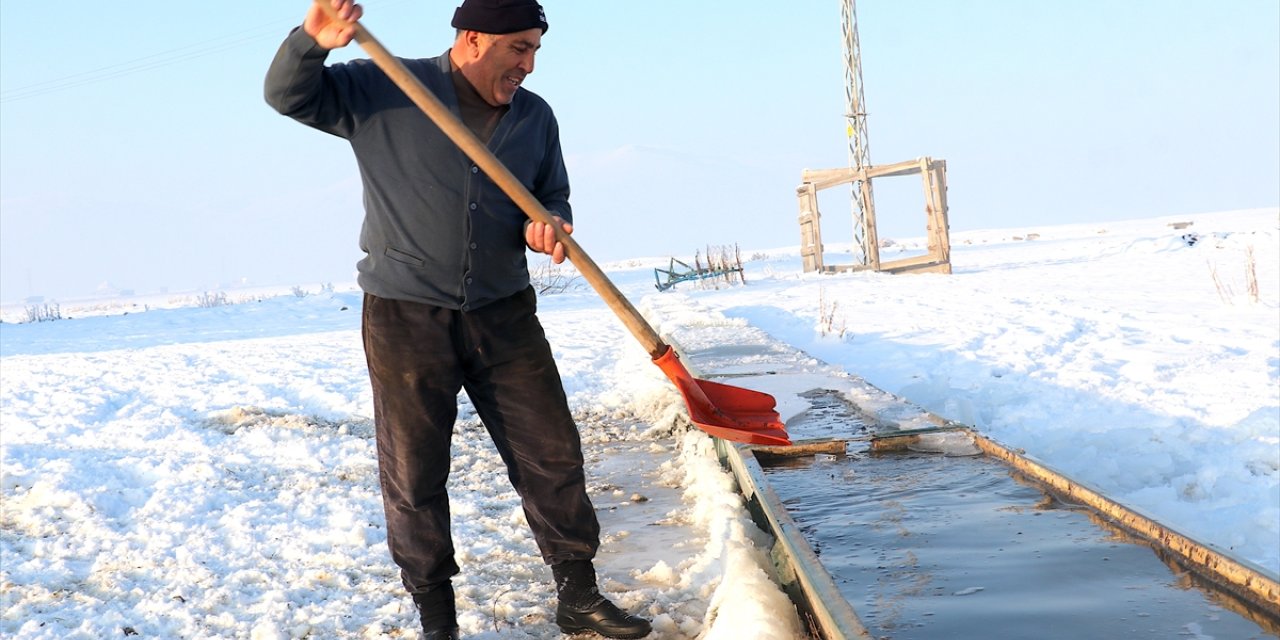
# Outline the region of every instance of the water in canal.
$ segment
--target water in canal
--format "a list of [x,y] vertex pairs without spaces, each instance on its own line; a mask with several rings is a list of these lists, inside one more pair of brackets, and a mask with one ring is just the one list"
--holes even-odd
[[1235,602],[1206,589],[1175,564],[1163,562],[1152,548],[1097,519],[1091,510],[1058,502],[1037,487],[1014,478],[1008,467],[988,457],[916,452],[875,454],[865,449],[845,455],[821,455],[765,464],[766,477],[851,605],[875,638],[950,640],[1005,638],[1150,638],[1239,639],[1280,637],[1265,619],[1256,622],[1240,612]]

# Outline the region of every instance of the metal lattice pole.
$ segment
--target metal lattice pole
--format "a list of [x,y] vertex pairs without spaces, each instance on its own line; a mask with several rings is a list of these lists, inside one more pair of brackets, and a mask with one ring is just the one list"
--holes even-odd
[[[846,118],[850,167],[856,169],[869,168],[871,164],[869,154],[866,114],[861,67],[855,0],[841,0],[843,36],[845,64]],[[854,181],[852,194],[853,240],[856,263],[864,265],[879,261],[872,256],[878,256],[878,252],[868,245],[868,241],[874,242],[875,232],[868,233],[868,219],[874,220],[873,200],[870,181]],[[878,264],[869,264],[874,268],[878,268]]]

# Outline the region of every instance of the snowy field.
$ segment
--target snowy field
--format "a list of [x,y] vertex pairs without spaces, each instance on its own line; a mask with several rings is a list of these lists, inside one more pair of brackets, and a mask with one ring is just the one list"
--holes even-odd
[[[325,293],[314,284],[305,298],[281,290],[227,291],[227,305],[200,307],[193,295],[62,303],[63,321],[19,324],[25,305],[4,308],[0,332],[0,380],[3,507],[0,513],[0,636],[27,639],[102,638],[416,638],[416,619],[386,550],[373,453],[370,396],[359,339],[359,293],[342,284]],[[1280,572],[1280,210],[1268,209],[1099,224],[952,233],[954,275],[802,274],[796,248],[743,250],[748,285],[716,288],[687,283],[658,294],[651,269],[667,259],[639,259],[605,268],[622,290],[665,332],[705,321],[749,324],[833,366],[1028,453],[1189,535],[1219,546],[1271,573]],[[602,582],[623,606],[655,618],[655,638],[797,639],[800,627],[788,603],[766,577],[765,546],[702,434],[688,431],[680,398],[603,303],[585,286],[541,298],[540,310],[586,443],[590,486],[603,524]],[[463,397],[450,492],[462,574],[455,581],[464,636],[481,639],[556,637],[553,590],[491,444]],[[903,238],[881,256],[888,261],[921,241]],[[785,412],[803,408],[804,400],[779,397]],[[828,244],[828,263],[849,261]]]

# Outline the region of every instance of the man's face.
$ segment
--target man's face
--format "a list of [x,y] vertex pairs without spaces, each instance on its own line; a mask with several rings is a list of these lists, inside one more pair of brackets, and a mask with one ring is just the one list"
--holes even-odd
[[523,31],[498,35],[464,31],[455,45],[455,49],[461,46],[463,50],[459,59],[455,59],[463,73],[485,101],[494,106],[509,104],[524,78],[533,72],[536,52],[540,47],[542,32],[538,27]]

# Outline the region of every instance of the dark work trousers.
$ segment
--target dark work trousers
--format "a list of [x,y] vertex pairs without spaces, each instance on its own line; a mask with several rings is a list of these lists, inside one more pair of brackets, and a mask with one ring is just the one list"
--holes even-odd
[[363,338],[372,385],[379,472],[390,550],[410,594],[424,593],[458,573],[450,530],[450,512],[446,484],[450,468],[450,449],[459,389],[465,389],[505,463],[510,481],[522,499],[524,512],[546,563],[593,559],[599,544],[599,524],[586,491],[581,442],[544,332],[536,316],[536,296],[532,288],[469,312],[364,295]]

